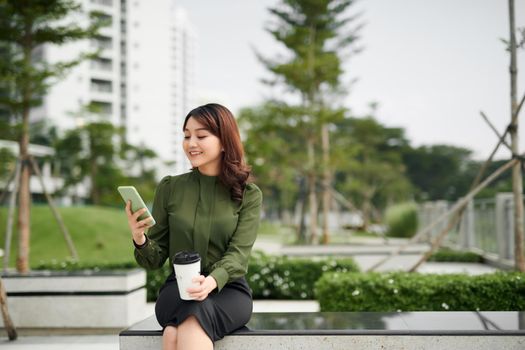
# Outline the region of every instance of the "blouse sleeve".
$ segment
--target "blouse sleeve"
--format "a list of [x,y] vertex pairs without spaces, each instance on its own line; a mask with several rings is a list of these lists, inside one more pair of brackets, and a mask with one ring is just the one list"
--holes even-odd
[[167,211],[167,203],[170,192],[169,183],[170,185],[170,176],[166,176],[161,181],[157,187],[154,199],[152,213],[156,223],[148,232],[146,236],[146,241],[143,245],[139,246],[133,241],[135,248],[134,253],[135,259],[139,265],[147,269],[157,269],[163,266],[169,254],[169,225]]
[[212,266],[210,275],[217,281],[217,286],[219,293],[225,284],[241,277],[245,275],[247,271],[248,261],[252,248],[256,238],[260,219],[262,200],[262,193],[258,187],[254,184],[247,184],[242,206],[239,215],[237,226],[235,231],[222,258]]

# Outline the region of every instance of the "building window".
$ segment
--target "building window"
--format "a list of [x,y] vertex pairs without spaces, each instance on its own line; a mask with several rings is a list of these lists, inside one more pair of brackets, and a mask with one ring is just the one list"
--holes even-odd
[[90,91],[95,92],[112,92],[112,82],[110,81],[98,79],[91,79]]
[[91,101],[90,105],[90,109],[96,114],[99,114],[104,116],[108,116],[112,114],[112,104],[108,102],[95,101]]
[[111,15],[102,13],[98,15],[98,18],[100,18],[100,20],[104,21],[106,25],[104,25],[108,27],[112,26],[113,20]]
[[91,60],[90,64],[92,69],[94,69],[104,71],[112,71],[112,61],[111,59],[101,58],[98,58]]
[[91,3],[98,4],[100,5],[112,7],[113,5],[113,0],[91,0]]
[[110,37],[102,36],[98,36],[91,41],[91,46],[96,48],[103,49],[112,49],[113,45],[112,38]]

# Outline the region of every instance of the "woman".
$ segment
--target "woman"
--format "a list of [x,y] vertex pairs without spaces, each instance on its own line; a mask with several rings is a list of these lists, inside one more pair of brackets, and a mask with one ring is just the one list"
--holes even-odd
[[183,126],[184,137],[183,148],[192,165],[191,172],[176,176],[168,176],[162,179],[156,190],[152,214],[157,223],[146,234],[145,230],[149,227],[149,219],[136,220],[145,210],[131,213],[129,201],[126,209],[135,247],[134,255],[138,264],[148,269],[160,268],[169,257],[172,267],[174,254],[181,251],[195,251],[200,254],[202,275],[194,279],[198,287],[187,289],[194,301],[181,300],[173,271],[160,289],[155,309],[157,320],[163,328],[163,349],[213,349],[213,343],[249,322],[252,311],[252,295],[245,278],[249,256],[256,237],[261,209],[262,193],[254,183],[248,183],[251,169],[244,163],[244,153],[237,125],[231,112],[223,106],[216,104],[208,104],[192,110],[186,117]]

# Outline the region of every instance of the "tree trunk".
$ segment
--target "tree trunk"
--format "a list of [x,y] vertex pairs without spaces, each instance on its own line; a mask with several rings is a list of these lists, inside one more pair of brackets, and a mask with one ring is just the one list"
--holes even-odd
[[362,215],[363,223],[362,227],[363,231],[368,231],[368,230],[370,223],[370,217],[372,209],[372,199],[375,193],[375,189],[369,189],[364,192],[364,195],[362,209]]
[[31,203],[29,182],[30,180],[29,154],[28,150],[29,142],[29,132],[28,128],[29,110],[29,103],[24,105],[21,139],[19,140],[20,158],[22,162],[19,190],[19,205],[18,218],[19,240],[18,253],[16,265],[18,272],[23,273],[27,273],[29,269],[30,232],[30,207]]
[[[27,273],[29,269],[30,235],[30,207],[31,203],[30,182],[29,149],[29,117],[33,92],[30,80],[23,83],[21,91],[22,103],[22,127],[19,142],[19,157],[21,161],[21,168],[19,192],[19,207],[18,216],[19,244],[16,266],[19,273]],[[32,50],[33,46],[32,29],[33,23],[28,21],[25,25],[25,34],[22,41],[24,58],[22,63],[28,68],[32,63]]]
[[322,196],[323,204],[323,226],[322,239],[321,244],[329,244],[329,218],[331,199],[331,193],[330,189],[331,181],[331,174],[329,152],[329,132],[327,124],[323,124],[322,129],[322,140],[323,162],[323,192]]
[[96,158],[94,158],[90,160],[90,168],[91,190],[91,196],[92,204],[94,205],[98,205],[100,201],[100,196],[97,185],[96,184],[96,180],[98,172],[98,166],[96,162]]
[[314,143],[312,139],[308,139],[308,161],[309,165],[308,174],[309,200],[310,224],[309,222],[310,232],[310,243],[318,242],[317,241],[318,232],[317,213],[318,213],[317,206],[316,183],[315,164],[315,158]]
[[305,187],[305,180],[303,176],[300,181],[300,200],[299,198],[301,208],[300,209],[300,213],[299,224],[297,234],[297,243],[306,243],[307,241],[305,230],[306,205],[307,197],[307,191]]
[[[511,123],[510,128],[511,144],[513,156],[519,156],[519,144],[518,123],[517,112],[518,108],[517,95],[517,61],[514,10],[514,0],[509,0],[510,45],[510,64],[511,102]],[[523,188],[522,179],[521,163],[517,163],[512,170],[513,189],[515,206],[514,215],[515,243],[515,268],[519,271],[525,272],[525,263],[523,247],[524,224],[523,217],[523,196],[522,192]]]
[[366,232],[368,229],[370,221],[370,204],[368,198],[365,198],[363,202],[362,209],[362,220],[363,218],[362,230]]

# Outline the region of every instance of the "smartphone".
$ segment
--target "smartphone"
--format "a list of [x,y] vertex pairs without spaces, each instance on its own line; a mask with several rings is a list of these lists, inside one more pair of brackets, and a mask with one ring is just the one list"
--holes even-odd
[[146,218],[150,217],[152,221],[152,226],[156,224],[154,219],[149,210],[145,204],[143,200],[134,186],[119,186],[117,189],[127,205],[127,200],[131,200],[131,209],[133,213],[140,209],[145,208],[147,211],[137,218],[138,220],[142,220]]

